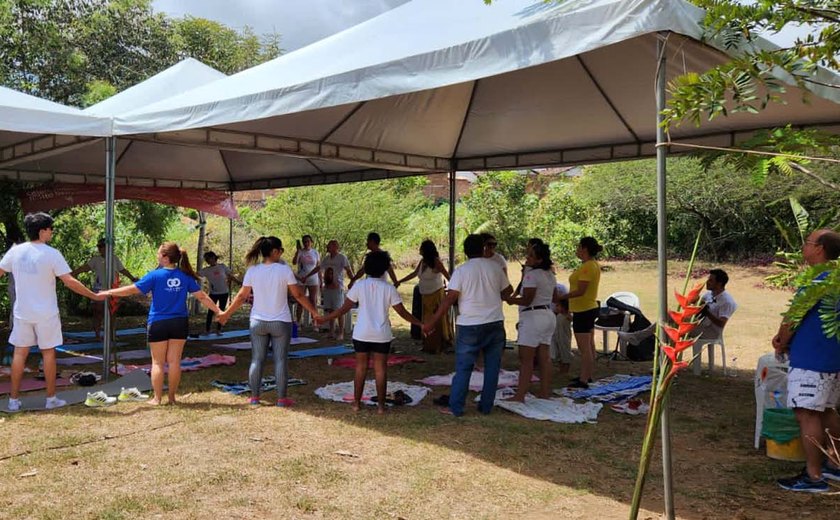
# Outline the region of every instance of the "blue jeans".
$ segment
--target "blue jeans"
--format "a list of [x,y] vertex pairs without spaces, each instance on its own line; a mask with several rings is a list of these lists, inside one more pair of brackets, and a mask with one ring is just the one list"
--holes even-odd
[[262,377],[262,367],[267,355],[267,349],[270,341],[272,346],[278,398],[285,398],[288,375],[287,357],[290,343],[292,326],[291,322],[275,321],[265,321],[250,319],[250,333],[252,348],[252,356],[249,371],[249,382],[252,397],[259,397],[260,393]]
[[489,414],[494,404],[501,362],[501,358],[506,339],[503,320],[479,325],[458,325],[457,329],[455,350],[456,358],[456,370],[453,380],[449,404],[450,409],[455,416],[463,415],[470,378],[477,358],[480,352],[484,352],[484,381],[478,410],[484,414]]

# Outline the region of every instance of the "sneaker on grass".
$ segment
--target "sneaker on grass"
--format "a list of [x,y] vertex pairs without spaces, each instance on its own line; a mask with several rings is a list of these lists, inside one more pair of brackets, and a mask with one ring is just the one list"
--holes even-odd
[[807,472],[803,471],[802,473],[793,477],[780,479],[776,481],[780,487],[787,490],[793,491],[815,493],[823,493],[829,491],[829,487],[827,483],[824,479],[813,479],[808,476]]
[[67,405],[67,402],[55,396],[51,397],[46,397],[45,409],[53,409],[63,407]]
[[831,466],[828,462],[824,462],[822,469],[822,475],[823,479],[828,479],[836,481],[840,481],[840,467],[835,467]]
[[21,402],[19,399],[9,398],[7,406],[7,411],[10,412],[16,412],[20,411],[21,406]]
[[117,398],[108,396],[102,391],[98,391],[93,393],[88,393],[84,405],[90,407],[102,407],[112,405],[117,402]]
[[132,402],[145,401],[150,397],[142,393],[136,387],[132,387],[127,389],[123,388],[122,387],[117,399],[120,402]]

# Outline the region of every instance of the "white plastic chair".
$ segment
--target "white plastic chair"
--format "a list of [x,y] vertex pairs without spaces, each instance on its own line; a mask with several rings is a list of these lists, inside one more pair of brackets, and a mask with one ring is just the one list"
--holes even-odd
[[[595,325],[595,330],[602,330],[603,344],[603,349],[604,353],[609,353],[609,348],[608,335],[610,331],[621,332],[629,331],[630,321],[630,312],[619,311],[624,314],[622,326],[618,327],[610,327]],[[640,301],[638,296],[632,292],[620,291],[612,294],[608,297],[618,300],[627,305],[638,308],[640,307]],[[619,349],[622,355],[626,355],[626,341],[620,338],[619,341]]]
[[692,367],[694,375],[700,375],[702,368],[702,353],[703,347],[707,347],[709,370],[710,372],[714,370],[715,346],[720,346],[722,361],[723,374],[726,375],[727,371],[726,366],[726,354],[723,333],[720,338],[708,339],[701,338],[697,340],[693,346],[693,354],[696,359],[692,362]]

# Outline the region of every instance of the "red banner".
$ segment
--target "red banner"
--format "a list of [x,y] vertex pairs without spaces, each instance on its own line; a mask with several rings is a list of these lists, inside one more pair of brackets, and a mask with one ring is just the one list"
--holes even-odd
[[[238,218],[238,213],[228,193],[221,191],[198,189],[126,186],[117,185],[115,193],[115,199],[141,200],[194,209],[228,218]],[[55,210],[80,205],[105,201],[104,185],[90,185],[53,183],[29,190],[20,194],[21,205],[24,213]]]

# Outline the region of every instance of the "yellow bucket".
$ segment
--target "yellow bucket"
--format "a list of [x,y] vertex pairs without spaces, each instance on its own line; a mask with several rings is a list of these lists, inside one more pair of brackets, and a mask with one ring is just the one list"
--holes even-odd
[[768,457],[778,460],[800,462],[805,460],[805,453],[800,439],[796,438],[786,443],[781,443],[770,439],[766,439],[766,453]]

